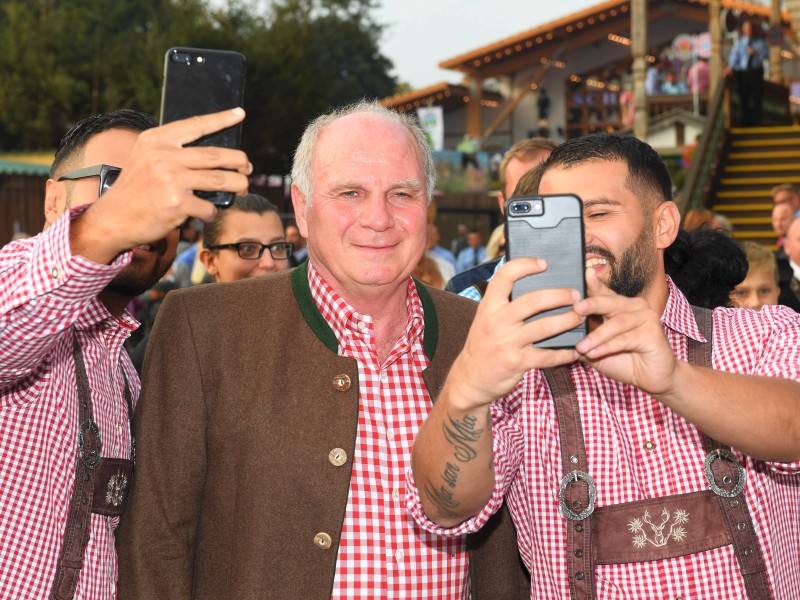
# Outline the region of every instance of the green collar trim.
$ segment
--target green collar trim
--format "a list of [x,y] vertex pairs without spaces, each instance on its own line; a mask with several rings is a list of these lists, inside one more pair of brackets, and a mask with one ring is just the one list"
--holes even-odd
[[[308,325],[317,337],[334,353],[338,353],[338,342],[335,334],[319,311],[313,299],[308,280],[308,261],[304,261],[301,265],[293,269],[290,276],[292,289],[300,311]],[[415,279],[414,280],[423,309],[424,317],[424,350],[429,360],[433,360],[435,356],[439,335],[437,312],[432,298],[422,283]]]

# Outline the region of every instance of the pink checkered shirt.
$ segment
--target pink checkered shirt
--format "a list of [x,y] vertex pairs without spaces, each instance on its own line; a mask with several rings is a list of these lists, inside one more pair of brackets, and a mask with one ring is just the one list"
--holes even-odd
[[309,263],[309,282],[312,295],[321,313],[337,337],[340,355],[356,359],[358,365],[359,387],[359,410],[357,436],[348,500],[343,524],[332,595],[336,599],[463,599],[469,597],[468,556],[464,537],[443,537],[426,532],[416,524],[405,508],[405,474],[409,468],[413,439],[430,410],[430,400],[422,375],[429,362],[423,350],[424,323],[422,306],[415,286],[410,277],[407,290],[408,323],[383,364],[378,359],[372,318],[358,313],[333,291]]
[[[77,332],[86,363],[93,403],[93,415],[101,434],[104,456],[129,458],[130,445],[128,415],[121,369],[125,371],[134,398],[138,398],[139,380],[121,344],[139,324],[128,314],[113,319],[96,296],[129,261],[129,253],[120,257],[111,265],[98,265],[71,253],[69,242],[69,220],[82,210],[77,209],[36,237],[10,243],[0,251],[0,599],[48,598],[52,586],[74,481],[78,425],[78,401],[73,354],[73,327]],[[79,600],[108,600],[116,597],[117,563],[113,534],[119,520],[92,514],[90,536],[75,598]]]
[[[555,411],[551,394],[542,372],[530,371],[512,393],[492,406],[496,480],[494,495],[481,513],[455,528],[443,531],[424,517],[413,478],[409,477],[408,507],[425,529],[448,535],[461,534],[477,530],[497,510],[507,489],[509,506],[517,527],[522,557],[532,575],[531,598],[570,598],[566,561],[566,520],[560,513],[557,499],[562,470]],[[635,387],[616,382],[579,362],[569,369],[579,402],[590,473],[597,486],[597,507],[707,489],[703,468],[704,453],[701,434],[698,429]],[[775,598],[800,599],[800,463],[782,464],[760,462],[736,453],[747,470],[746,496],[768,568],[768,576]],[[595,572],[597,599],[652,598],[730,599],[747,597],[731,545],[716,549],[673,559],[622,565],[596,565]],[[713,365],[717,370],[800,379],[800,315],[784,307],[766,307],[760,312],[719,308],[713,312],[714,331]],[[670,281],[670,297],[661,320],[676,357],[687,360],[687,336],[704,342],[685,298]]]

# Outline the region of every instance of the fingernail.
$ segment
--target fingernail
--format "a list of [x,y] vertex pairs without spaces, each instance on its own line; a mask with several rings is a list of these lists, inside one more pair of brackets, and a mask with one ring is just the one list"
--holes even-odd
[[583,298],[578,290],[571,290],[571,292],[572,298],[574,302],[579,302]]
[[232,112],[237,115],[244,115],[245,113],[245,111],[240,107],[236,107],[232,109]]

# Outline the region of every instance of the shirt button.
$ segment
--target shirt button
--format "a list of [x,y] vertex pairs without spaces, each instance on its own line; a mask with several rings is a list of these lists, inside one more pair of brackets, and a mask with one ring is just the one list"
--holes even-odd
[[367,324],[363,322],[359,322],[357,326],[360,331],[365,332],[367,329]]
[[385,370],[382,370],[380,376],[381,381],[385,382],[388,380],[388,376]]
[[57,267],[53,267],[50,272],[52,278],[57,280],[59,278],[60,274],[60,273]]
[[393,429],[389,429],[387,432],[387,438],[390,442],[391,441],[394,439],[395,435],[395,433]]
[[656,446],[654,442],[650,440],[647,440],[643,445],[644,449],[648,451],[650,451],[654,450]]
[[395,552],[395,558],[397,562],[401,562],[403,560],[404,556],[404,555],[403,551],[399,550]]
[[392,497],[395,501],[399,500],[400,494],[398,489],[394,489],[392,492]]
[[336,391],[343,392],[349,390],[351,386],[351,381],[350,377],[346,374],[339,374],[333,377],[333,386]]
[[338,467],[342,466],[346,463],[347,459],[347,454],[343,449],[339,448],[333,448],[329,453],[329,460],[331,464]]
[[317,547],[324,550],[327,550],[331,548],[332,542],[330,535],[324,532],[320,532],[314,536],[314,542]]

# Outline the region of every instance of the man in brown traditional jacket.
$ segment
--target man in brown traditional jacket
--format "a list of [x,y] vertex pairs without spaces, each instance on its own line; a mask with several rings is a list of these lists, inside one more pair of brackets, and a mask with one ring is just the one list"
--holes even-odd
[[433,189],[434,167],[424,135],[411,120],[374,104],[362,103],[316,119],[306,131],[295,156],[292,193],[299,230],[308,240],[309,260],[293,271],[231,284],[218,284],[170,293],[160,311],[148,350],[135,426],[138,444],[136,482],[119,536],[119,599],[258,598],[367,598],[492,599],[528,597],[510,522],[503,516],[483,537],[448,540],[423,532],[404,509],[404,484],[413,439],[465,338],[476,304],[417,283],[409,275],[425,250],[427,209]]

